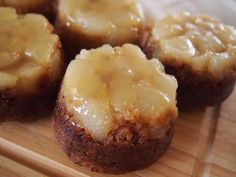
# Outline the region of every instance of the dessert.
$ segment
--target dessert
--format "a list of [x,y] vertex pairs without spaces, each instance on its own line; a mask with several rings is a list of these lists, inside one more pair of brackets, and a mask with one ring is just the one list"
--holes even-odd
[[235,28],[223,24],[218,20],[208,16],[194,15],[187,13],[183,13],[175,15],[169,16],[157,22],[153,28],[151,37],[149,39],[145,48],[146,53],[150,56],[158,58],[166,68],[167,73],[175,75],[179,83],[178,94],[178,103],[184,107],[195,106],[210,106],[221,102],[227,98],[234,89],[236,74],[236,32]]
[[58,0],[58,12],[56,22],[56,30],[61,38],[65,52],[69,59],[73,59],[75,55],[79,53],[81,49],[89,49],[99,47],[104,44],[109,44],[113,46],[122,45],[126,43],[132,43],[136,44],[139,42],[140,32],[143,26],[144,17],[142,8],[139,3],[135,0],[122,0],[118,1],[102,0],[97,0],[93,1],[89,0]]
[[177,82],[174,77],[166,74],[162,65],[157,59],[147,60],[145,55],[137,46],[130,44],[126,44],[121,47],[112,48],[109,44],[96,49],[87,50],[83,49],[69,65],[64,78],[56,105],[54,116],[54,127],[55,135],[61,146],[72,161],[80,165],[86,166],[95,171],[110,173],[123,173],[143,168],[149,165],[162,156],[168,148],[173,136],[175,123],[178,112],[176,106],[176,96]]
[[55,4],[55,0],[0,0],[0,6],[2,6],[11,7],[16,9],[17,13],[21,14],[30,13],[39,13],[44,15],[51,20],[54,18],[55,10],[54,6]]
[[45,114],[51,111],[60,81],[62,77],[64,65],[59,37],[56,35],[52,34],[53,27],[49,23],[46,18],[40,15],[32,14],[22,15],[18,15],[14,9],[6,7],[0,7],[0,40],[1,38],[0,47],[0,120],[29,120]]

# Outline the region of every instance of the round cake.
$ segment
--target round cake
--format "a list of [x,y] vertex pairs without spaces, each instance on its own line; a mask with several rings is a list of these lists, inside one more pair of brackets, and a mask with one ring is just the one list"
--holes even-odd
[[126,43],[131,43],[138,44],[140,37],[140,32],[143,26],[144,17],[142,8],[139,3],[135,0],[121,0],[117,1],[103,0],[97,0],[93,1],[89,0],[58,0],[58,11],[56,23],[56,30],[60,37],[61,37],[64,48],[67,55],[70,60],[74,58],[74,56],[79,53],[81,49],[89,49],[99,47],[104,44],[109,44],[113,46],[122,45]]
[[0,0],[0,6],[2,6],[11,7],[16,9],[17,13],[21,14],[30,13],[39,13],[44,15],[51,20],[54,18],[55,14],[55,10],[54,5],[55,7],[56,0]]
[[183,107],[210,106],[222,102],[230,95],[234,88],[236,75],[236,32],[235,28],[223,24],[218,20],[208,16],[195,15],[195,16],[188,13],[183,13],[175,15],[169,16],[157,22],[153,28],[151,36],[148,41],[145,50],[148,56],[157,57],[166,68],[167,73],[175,75],[178,81],[179,86],[178,91],[178,104]]
[[72,161],[80,165],[87,166],[94,171],[110,173],[123,173],[143,168],[153,163],[166,152],[172,139],[177,116],[176,97],[177,82],[174,77],[166,74],[162,65],[157,59],[147,60],[145,55],[137,46],[130,44],[126,44],[121,47],[112,48],[109,44],[96,49],[83,50],[68,66],[61,88],[54,114],[54,127],[55,135],[63,149]]
[[0,7],[0,40],[1,38],[0,47],[0,120],[29,120],[52,111],[54,100],[57,94],[57,90],[61,80],[64,68],[64,65],[59,38],[57,35],[52,34],[53,27],[49,23],[46,18],[40,15],[28,14],[30,15],[17,15],[13,8]]

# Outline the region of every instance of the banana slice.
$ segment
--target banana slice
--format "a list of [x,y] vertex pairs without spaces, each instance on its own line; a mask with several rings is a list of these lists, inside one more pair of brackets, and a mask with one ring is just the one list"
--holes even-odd
[[4,73],[0,72],[0,91],[4,91],[8,89],[11,89],[15,87],[17,82],[17,77],[13,75],[7,74],[9,73]]
[[[30,70],[33,67],[41,66],[41,72],[37,72],[40,78],[44,73],[44,68],[48,67],[52,61],[51,55],[54,53],[55,46],[56,46],[59,40],[56,35],[51,34],[52,28],[45,18],[39,15],[27,15],[18,17],[13,9],[9,8],[0,8],[0,16],[8,16],[12,18],[5,18],[1,20],[0,35],[1,40],[0,49],[0,59],[1,57],[0,65],[0,69],[4,72],[15,76],[20,83],[23,78],[22,71]],[[29,82],[31,83],[23,82],[27,85],[22,85],[18,87],[30,88],[39,83],[37,79],[33,82]],[[36,78],[34,75],[31,76]]]
[[[194,16],[187,13],[183,13],[177,15],[169,16],[160,21],[156,22],[152,32],[152,39],[154,42],[154,46],[159,49],[154,51],[154,56],[158,57],[164,63],[169,63],[174,61],[180,64],[187,64],[191,66],[195,71],[200,72],[207,72],[213,75],[217,78],[221,78],[225,76],[231,68],[236,67],[236,57],[235,53],[236,43],[236,30],[232,27],[224,25],[217,20],[208,16]],[[214,67],[209,64],[214,62]],[[209,57],[204,57],[207,55]],[[223,56],[227,55],[227,57]]]
[[[139,48],[130,44],[129,44],[114,49],[108,45],[90,51],[83,51],[70,63],[64,79],[62,93],[70,104],[67,105],[72,112],[76,121],[78,120],[95,137],[99,139],[106,137],[112,126],[115,120],[114,115],[116,111],[123,115],[128,119],[132,117],[130,112],[138,111],[140,115],[145,122],[148,122],[152,119],[159,119],[166,110],[173,110],[173,115],[177,115],[175,104],[175,94],[177,86],[176,80],[171,76],[164,74],[163,70],[160,70],[160,63],[154,63],[152,60],[148,61]],[[96,129],[89,125],[96,125]],[[90,105],[92,106],[91,111],[90,110]],[[90,123],[95,120],[97,122]],[[83,55],[86,52],[86,56]]]
[[16,64],[19,60],[17,59],[19,59],[19,55],[12,53],[14,54],[11,54],[7,52],[0,52],[0,60],[1,58],[0,65],[0,69],[3,69],[11,66],[12,65]]

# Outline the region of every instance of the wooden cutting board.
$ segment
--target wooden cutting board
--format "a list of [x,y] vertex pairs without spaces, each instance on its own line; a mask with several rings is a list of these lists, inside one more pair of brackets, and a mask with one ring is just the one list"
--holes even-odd
[[[169,150],[160,160],[144,170],[138,171],[122,176],[133,177],[149,177],[168,176],[172,177],[197,176],[212,176],[225,177],[236,176],[236,111],[235,107],[236,99],[236,90],[231,97],[221,105],[203,110],[199,110],[196,112],[181,112],[178,120],[174,139]],[[95,173],[90,171],[86,168],[80,167],[72,163],[62,151],[59,147],[53,135],[52,122],[51,116],[34,122],[28,123],[4,123],[0,125],[0,176],[58,176],[62,176],[66,177],[75,176],[88,176],[101,177],[106,175]]]
[[[220,105],[210,108],[189,112],[180,112],[176,128],[175,136],[169,150],[160,160],[144,170],[139,171],[119,176],[136,177],[159,177],[163,176],[178,177],[192,176],[201,177],[206,177],[210,176],[219,177],[230,177],[236,176],[236,90],[227,101]],[[18,123],[16,122],[0,124],[0,177],[23,176],[31,177],[44,176],[68,177],[75,176],[91,176],[95,177],[112,176],[92,172],[86,168],[77,166],[70,161],[58,145],[53,134],[52,121],[51,116],[29,123]],[[166,13],[170,13],[182,10],[189,10],[195,12],[199,11],[204,12],[208,12],[203,4],[203,0],[193,0],[186,1],[168,0],[164,1],[158,0],[150,0],[144,4],[153,10],[153,15],[162,16]],[[222,9],[216,13],[217,3],[222,3],[223,1],[208,0],[204,2],[214,2],[209,10],[209,13],[216,15],[229,23],[233,23],[233,20],[229,18],[229,13],[236,14],[233,9],[227,9],[221,5]],[[227,3],[232,3],[236,1],[230,0]]]

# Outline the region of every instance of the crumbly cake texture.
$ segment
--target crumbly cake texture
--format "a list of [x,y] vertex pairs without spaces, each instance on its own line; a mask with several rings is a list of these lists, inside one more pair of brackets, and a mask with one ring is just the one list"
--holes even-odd
[[181,14],[169,16],[159,21],[157,21],[152,30],[151,35],[144,49],[145,52],[148,56],[157,57],[166,68],[167,73],[175,75],[179,83],[178,94],[178,103],[183,106],[204,106],[213,105],[221,102],[227,98],[233,90],[236,76],[236,31],[233,27],[222,24],[218,20],[208,16],[192,15],[188,13],[181,13]]
[[[143,168],[149,165],[165,153],[168,148],[172,138],[174,129],[174,124],[178,114],[176,106],[176,95],[177,83],[174,77],[166,74],[162,65],[157,59],[147,60],[145,56],[138,47],[130,44],[126,44],[121,47],[112,48],[111,46],[105,45],[99,48],[90,50],[82,50],[80,54],[70,63],[65,74],[56,106],[54,114],[54,122],[55,134],[64,150],[71,159],[78,164],[87,166],[96,171],[111,173],[124,173],[129,171]],[[86,71],[86,75],[82,74]]]
[[5,121],[21,121],[19,122],[31,121],[35,120],[39,118],[47,115],[51,113],[54,107],[60,80],[55,84],[51,83],[49,83],[51,87],[46,87],[44,86],[48,84],[42,85],[43,88],[36,93],[27,95],[17,95],[17,93],[13,95],[9,92],[0,93],[0,122]]
[[0,67],[0,120],[28,120],[33,119],[36,117],[44,115],[52,110],[57,92],[64,70],[64,61],[59,38],[57,35],[52,34],[53,27],[49,23],[44,16],[34,14],[22,15],[17,15],[14,9],[10,8],[0,7],[0,36],[1,40],[0,49],[0,59],[1,57]]
[[60,145],[64,151],[73,162],[80,165],[89,167],[93,171],[115,174],[120,174],[125,173],[136,170],[145,168],[153,163],[163,155],[168,149],[174,134],[174,130],[175,124],[174,122],[171,123],[169,128],[164,137],[159,139],[147,140],[146,137],[140,134],[139,125],[128,121],[117,127],[109,134],[109,138],[105,141],[97,141],[93,139],[89,133],[83,128],[73,123],[68,116],[69,114],[66,109],[65,105],[62,101],[58,101],[55,108],[54,117],[54,130],[56,138],[59,141]]
[[69,60],[73,59],[75,55],[79,53],[81,49],[89,49],[99,47],[104,44],[109,44],[113,46],[117,46],[122,45],[126,43],[131,43],[138,44],[141,36],[141,32],[143,27],[144,21],[144,16],[142,8],[140,4],[135,0],[123,0],[117,1],[103,0],[91,1],[69,0],[58,0],[58,8],[56,23],[56,30],[61,38],[65,52],[69,59]]
[[232,76],[219,81],[220,80],[213,80],[213,79],[203,75],[198,75],[188,68],[189,67],[184,65],[180,67],[178,67],[178,68],[166,65],[166,69],[167,73],[172,74],[175,76],[178,81],[177,98],[177,102],[178,108],[183,110],[190,109],[197,109],[200,107],[210,106],[221,103],[222,102],[226,99],[227,99],[234,89],[235,85],[235,74],[236,73],[232,72]]

